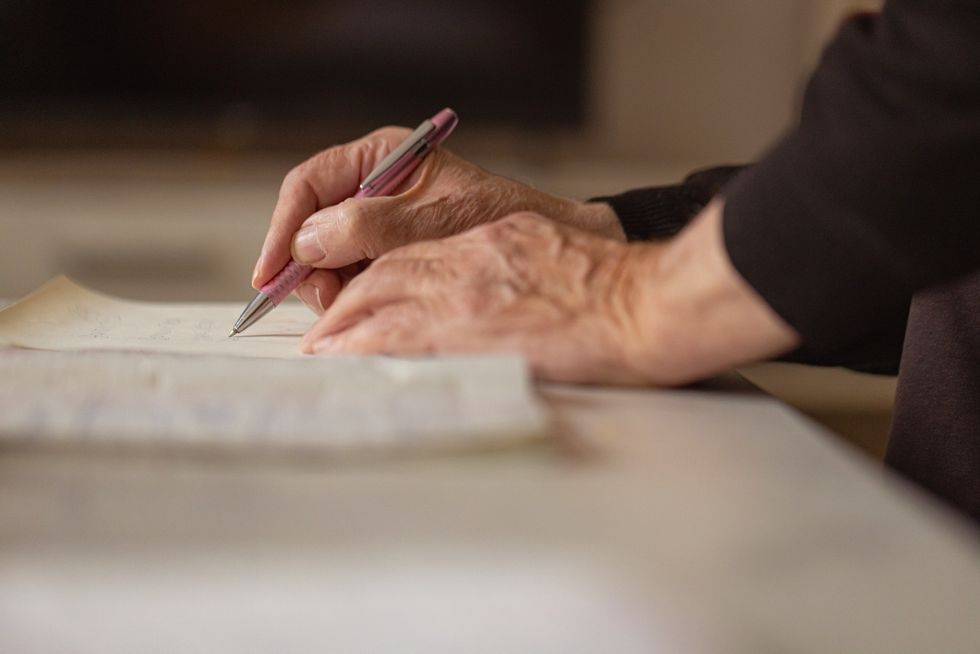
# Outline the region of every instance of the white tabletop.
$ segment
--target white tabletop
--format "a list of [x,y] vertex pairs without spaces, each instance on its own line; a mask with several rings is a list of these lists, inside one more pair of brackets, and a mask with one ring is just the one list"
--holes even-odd
[[461,652],[911,652],[975,653],[980,631],[980,549],[974,533],[780,403],[731,378],[698,388],[668,391],[545,387],[540,390],[554,411],[558,436],[553,442],[482,455],[340,464],[72,453],[5,451],[0,461],[0,652]]

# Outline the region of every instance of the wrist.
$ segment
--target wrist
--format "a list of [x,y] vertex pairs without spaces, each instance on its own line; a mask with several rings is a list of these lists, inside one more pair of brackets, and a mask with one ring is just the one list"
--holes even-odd
[[729,259],[722,235],[723,202],[715,200],[685,230],[666,245],[638,251],[632,302],[636,305],[636,328],[643,338],[635,357],[650,379],[656,383],[681,384],[704,378],[742,364],[772,357],[798,346],[800,336],[779,317],[739,274]]

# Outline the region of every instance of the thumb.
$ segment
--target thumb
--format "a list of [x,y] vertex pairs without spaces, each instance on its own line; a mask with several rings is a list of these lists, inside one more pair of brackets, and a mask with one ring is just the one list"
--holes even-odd
[[316,212],[307,219],[293,237],[291,247],[292,256],[296,261],[318,268],[337,269],[366,259],[373,260],[390,250],[411,241],[414,224],[410,204],[402,195],[393,197],[353,198]]

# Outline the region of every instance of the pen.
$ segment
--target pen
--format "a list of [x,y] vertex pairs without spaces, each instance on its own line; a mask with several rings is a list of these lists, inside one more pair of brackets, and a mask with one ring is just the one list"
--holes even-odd
[[[422,122],[405,140],[377,165],[373,171],[361,182],[355,198],[379,196],[389,193],[413,171],[432,150],[446,139],[458,123],[458,116],[447,107],[431,118]],[[291,259],[278,274],[263,286],[243,311],[228,336],[240,334],[267,314],[295,289],[309,276],[313,268]]]

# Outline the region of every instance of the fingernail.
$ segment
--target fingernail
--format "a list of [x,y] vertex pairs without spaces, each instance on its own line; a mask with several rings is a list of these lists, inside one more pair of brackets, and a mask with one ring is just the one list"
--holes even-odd
[[313,264],[323,259],[325,254],[318,241],[315,225],[306,225],[294,237],[292,243],[292,255],[298,262],[306,264]]
[[319,288],[312,284],[301,284],[296,290],[297,295],[307,304],[314,308],[318,308],[321,313],[324,309],[322,303]]

